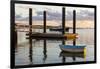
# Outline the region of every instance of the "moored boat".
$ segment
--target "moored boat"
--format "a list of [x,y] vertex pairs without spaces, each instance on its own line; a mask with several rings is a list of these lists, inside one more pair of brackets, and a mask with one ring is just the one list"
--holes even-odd
[[65,52],[84,52],[84,50],[86,46],[84,45],[59,45],[61,50]]
[[[48,30],[53,31],[57,31],[62,32],[64,30],[61,28],[51,28]],[[69,28],[65,28],[65,31],[69,31]]]

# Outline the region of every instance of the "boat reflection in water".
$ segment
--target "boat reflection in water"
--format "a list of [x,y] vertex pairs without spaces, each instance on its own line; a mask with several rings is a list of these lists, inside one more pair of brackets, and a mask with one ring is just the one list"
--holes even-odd
[[62,57],[62,62],[65,63],[66,61],[66,57],[72,57],[73,61],[75,61],[77,57],[79,58],[83,58],[85,62],[86,54],[85,52],[79,52],[81,53],[77,52],[79,53],[74,53],[61,51],[59,56]]

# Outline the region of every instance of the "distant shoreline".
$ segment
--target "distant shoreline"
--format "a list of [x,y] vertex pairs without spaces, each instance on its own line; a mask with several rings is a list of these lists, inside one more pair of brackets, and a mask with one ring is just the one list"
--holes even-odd
[[[78,29],[95,29],[93,28],[75,28]],[[74,28],[69,28],[72,29]]]

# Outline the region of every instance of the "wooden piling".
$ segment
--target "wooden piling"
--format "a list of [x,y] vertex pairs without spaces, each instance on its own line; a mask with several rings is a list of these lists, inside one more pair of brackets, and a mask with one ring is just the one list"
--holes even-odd
[[[77,33],[76,32],[76,12],[77,11],[73,10],[73,34]],[[75,47],[76,44],[76,40],[73,40],[73,44]]]
[[31,44],[32,40],[31,38],[32,32],[32,8],[29,8],[29,39],[30,37],[29,41]]
[[43,14],[43,22],[44,24],[43,33],[46,33],[46,11],[44,11]]
[[73,10],[73,32],[75,35],[76,31],[76,12],[77,11]]
[[65,34],[65,7],[63,7],[62,10],[62,30],[63,28],[62,33],[63,34]]
[[29,37],[31,37],[32,31],[32,8],[29,8]]
[[[73,10],[73,34],[77,33],[76,32],[76,12],[77,11]],[[73,46],[77,45],[76,44],[76,40],[77,39],[73,40]],[[73,61],[77,60],[76,59],[75,56],[72,57]]]
[[[62,10],[62,33],[64,36],[65,32],[65,7],[63,7]],[[65,44],[65,40],[62,40],[62,44]]]
[[[44,11],[43,14],[43,24],[44,22],[43,27],[44,25],[43,29],[43,33],[46,33],[46,11]],[[46,51],[47,46],[46,48],[47,43],[46,45],[46,40],[44,40],[44,45],[43,43],[44,47],[43,50],[44,48],[43,54],[44,52],[44,62],[46,60],[47,54],[46,56],[47,49]]]
[[31,64],[32,62],[32,51],[33,53],[32,48],[32,37],[31,39],[32,31],[32,8],[29,8],[29,45],[30,43],[29,50],[29,56]]
[[[43,31],[43,33],[46,33],[46,11],[44,11],[43,14],[43,21],[44,25],[42,26],[44,26]],[[44,62],[47,56],[46,53],[47,52],[46,47],[46,40],[44,40],[44,46],[43,50],[44,48],[43,54],[44,52]]]

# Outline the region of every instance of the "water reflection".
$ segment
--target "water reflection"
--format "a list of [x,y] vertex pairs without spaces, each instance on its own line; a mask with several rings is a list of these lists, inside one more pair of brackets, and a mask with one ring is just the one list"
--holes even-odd
[[77,60],[76,59],[76,57],[83,58],[85,58],[84,53],[84,52],[77,53],[65,52],[61,51],[60,53],[60,57],[62,57],[62,62],[65,63],[66,62],[65,59],[67,57],[72,57],[73,61]]
[[32,41],[31,37],[29,40],[30,47],[29,45],[29,55],[30,65],[33,64],[33,58],[32,60],[33,52]]
[[[65,58],[66,57],[62,56],[62,63],[65,63]],[[62,40],[62,44],[65,45],[65,40]]]
[[74,57],[72,56],[77,57],[84,58],[84,52],[74,53],[69,52],[65,52],[61,51],[60,54],[60,56],[67,57]]
[[18,50],[18,39],[17,41],[18,38],[16,30],[14,33],[15,37],[14,35],[15,41],[14,39],[15,48],[15,52],[19,51]]
[[44,49],[43,47],[44,51],[43,49],[44,59],[43,57],[44,64],[47,57],[47,43],[45,39],[44,40]]
[[[33,63],[33,56],[32,58],[33,54],[33,50],[32,43],[32,39],[29,39],[29,45],[30,43],[29,50],[29,55],[30,65],[34,64]],[[43,58],[44,64],[47,57],[47,42],[45,38],[43,41],[43,54],[44,56]],[[37,39],[36,38],[36,40],[37,40]],[[35,43],[34,42],[34,44],[35,44]]]
[[[26,65],[31,64],[29,65],[40,64],[56,63],[64,63],[73,62],[88,61],[93,61],[94,59],[94,51],[93,38],[90,42],[90,37],[91,39],[93,36],[93,31],[85,30],[83,31],[88,31],[84,33],[86,34],[81,33],[83,34],[80,33],[82,32],[79,32],[80,36],[80,38],[76,40],[76,42],[72,40],[68,40],[56,39],[52,40],[54,39],[42,39],[44,38],[40,39],[41,38],[37,39],[32,39],[33,41],[30,40],[29,42],[29,39],[24,39],[27,37],[22,35],[26,35],[26,33],[20,32],[22,33],[18,33],[18,42],[15,49],[16,49],[15,56],[15,65]],[[84,53],[75,53],[61,52],[61,49],[59,47],[60,44],[71,44],[75,45],[75,43],[78,44],[84,44],[88,45],[86,47],[87,52],[86,53],[86,59],[84,60],[85,57],[83,57],[84,55]],[[91,35],[88,35],[88,32],[91,33]],[[88,43],[85,42],[89,41]],[[89,38],[89,39],[87,38],[88,36]],[[59,56],[60,54],[60,58]]]
[[[76,53],[65,52],[61,51],[59,54],[61,58],[62,56],[62,63],[66,63],[66,57],[71,57],[74,63],[75,60],[76,62],[76,57],[84,58],[84,52]],[[47,54],[47,42],[48,40],[47,39],[43,39],[43,59],[42,59],[44,64],[45,62],[46,64]],[[33,50],[32,43],[32,39],[29,39],[29,45],[30,43],[29,50],[29,56],[30,64],[33,64],[33,58],[32,60],[33,56],[32,58],[33,54]],[[63,42],[61,43],[65,45],[67,40],[61,40]],[[73,40],[73,46],[77,45],[76,44],[76,40]],[[35,44],[34,42],[33,44]],[[37,40],[37,39],[36,38],[36,40]],[[38,40],[39,42],[39,39]],[[40,38],[40,40],[41,40],[41,39]]]
[[[76,39],[74,39],[73,42],[73,46],[77,45],[76,44]],[[76,59],[74,55],[72,58],[73,58],[73,61],[77,60]]]

